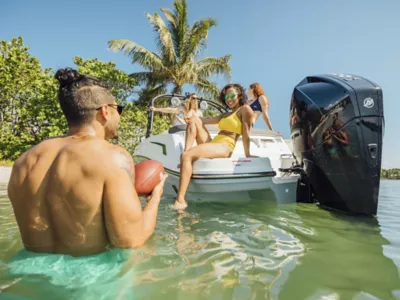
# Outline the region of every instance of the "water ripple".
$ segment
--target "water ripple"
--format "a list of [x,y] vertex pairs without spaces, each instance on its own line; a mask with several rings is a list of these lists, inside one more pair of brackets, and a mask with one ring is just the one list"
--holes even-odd
[[[170,209],[171,199],[161,201],[156,231],[148,242],[129,257],[124,268],[134,270],[134,279],[126,286],[133,291],[136,299],[337,299],[361,299],[365,298],[394,299],[400,294],[400,239],[398,233],[400,229],[400,183],[383,182],[382,187],[379,215],[376,221],[364,220],[336,214],[308,204],[280,205],[264,200],[254,201],[245,206],[232,206],[212,204],[192,205],[185,213],[178,213]],[[3,188],[0,192],[0,259],[3,264],[21,248],[19,233],[10,205]],[[19,285],[8,279],[0,282],[0,286]]]

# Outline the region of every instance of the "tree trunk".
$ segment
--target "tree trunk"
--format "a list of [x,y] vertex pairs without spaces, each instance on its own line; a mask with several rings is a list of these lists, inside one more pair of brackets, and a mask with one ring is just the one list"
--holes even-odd
[[173,94],[177,94],[181,95],[182,93],[182,86],[180,85],[175,85],[172,92]]

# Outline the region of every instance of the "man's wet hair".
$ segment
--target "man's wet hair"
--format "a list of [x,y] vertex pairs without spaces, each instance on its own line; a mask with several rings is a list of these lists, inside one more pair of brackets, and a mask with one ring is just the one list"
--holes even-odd
[[101,80],[87,75],[81,74],[76,70],[69,68],[60,69],[56,72],[55,77],[59,83],[58,99],[62,110],[67,120],[69,126],[77,126],[84,125],[91,122],[96,114],[96,109],[100,108],[103,104],[111,104],[114,102],[114,98],[107,87]]

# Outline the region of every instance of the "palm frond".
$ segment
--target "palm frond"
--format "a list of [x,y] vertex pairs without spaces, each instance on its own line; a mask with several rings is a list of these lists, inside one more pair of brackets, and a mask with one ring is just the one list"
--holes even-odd
[[138,72],[130,74],[129,73],[129,77],[130,77],[138,81],[139,85],[140,84],[146,83],[151,80],[153,76],[153,72],[149,71],[151,72]]
[[149,86],[153,86],[161,84],[165,84],[169,83],[173,81],[169,73],[165,71],[156,72],[152,71],[148,71],[150,72],[139,72],[133,73],[129,75],[130,77],[135,79],[141,84],[145,84]]
[[171,34],[164,21],[159,14],[155,13],[154,15],[146,14],[148,19],[153,26],[154,30],[157,34],[157,40],[156,38],[158,48],[161,52],[164,64],[171,65],[176,62],[175,49]]
[[185,47],[187,37],[187,33],[189,30],[188,16],[187,5],[186,0],[175,0],[174,3],[175,10],[174,14],[177,21],[175,28],[172,32],[174,41],[177,49],[176,53],[179,58],[184,55]]
[[219,90],[216,84],[216,83],[204,78],[199,78],[197,82],[194,84],[196,91],[212,98],[217,98],[219,94]]
[[158,95],[166,93],[167,87],[165,84],[161,84],[157,85],[147,85],[143,88],[141,90],[139,93],[139,97],[137,101],[136,100],[136,104],[140,106],[142,105],[147,106],[151,100],[152,99]]
[[209,19],[205,19],[198,21],[196,21],[193,25],[186,41],[185,50],[185,56],[182,60],[182,63],[184,63],[189,59],[194,58],[202,49],[206,47],[208,37],[208,33],[210,28],[216,26],[217,24],[216,20],[212,18],[207,18]]
[[122,51],[126,54],[132,58],[132,63],[137,63],[146,69],[151,70],[160,70],[164,69],[164,64],[163,66],[162,60],[157,54],[149,50],[134,42],[128,40],[122,39],[117,40],[112,40],[108,42],[108,46],[113,52]]
[[174,47],[175,51],[175,54],[178,59],[179,55],[179,43],[178,24],[178,16],[166,8],[162,8],[161,11],[163,11],[165,16],[168,21],[168,26],[167,24],[168,29],[170,32]]
[[196,71],[196,65],[194,61],[190,61],[183,65],[177,65],[175,69],[176,78],[176,82],[180,83],[182,86],[185,82],[191,84],[197,81],[198,75]]
[[196,63],[196,73],[201,77],[207,78],[207,77],[215,75],[225,75],[230,81],[231,77],[231,68],[229,64],[229,61],[231,57],[231,55],[230,54],[219,58],[209,57],[204,58],[200,60]]
[[169,9],[165,8],[161,8],[161,10],[165,15],[165,16],[170,23],[171,24],[175,27],[177,27],[177,21],[176,17],[173,12],[172,13]]
[[174,0],[172,10],[165,8],[161,8],[165,18],[156,13],[146,15],[156,34],[157,52],[153,52],[132,41],[122,39],[116,40],[112,40],[108,42],[109,49],[116,51],[122,51],[126,54],[131,57],[133,64],[137,64],[143,67],[143,71],[131,74],[131,77],[137,79],[139,83],[144,84],[148,87],[152,87],[161,86],[165,88],[172,85],[175,92],[181,92],[182,88],[186,83],[194,86],[198,92],[215,97],[219,94],[217,85],[208,78],[221,74],[227,76],[230,81],[231,73],[231,69],[229,65],[231,55],[227,55],[219,58],[208,57],[198,60],[198,55],[207,45],[209,29],[217,25],[216,19],[209,18],[194,22],[193,26],[189,26],[187,0]]

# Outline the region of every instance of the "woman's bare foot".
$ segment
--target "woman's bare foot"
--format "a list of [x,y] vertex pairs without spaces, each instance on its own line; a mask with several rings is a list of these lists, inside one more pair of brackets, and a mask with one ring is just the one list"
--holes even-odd
[[183,210],[184,209],[188,206],[186,201],[182,200],[184,201],[180,201],[176,200],[173,206],[173,209],[179,210]]

